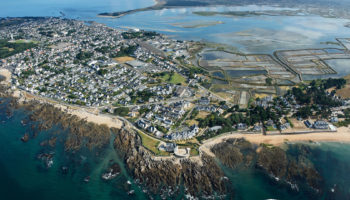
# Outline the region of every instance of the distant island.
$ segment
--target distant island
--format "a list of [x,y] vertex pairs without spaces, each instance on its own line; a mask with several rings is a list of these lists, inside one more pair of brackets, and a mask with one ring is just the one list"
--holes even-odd
[[[340,12],[335,12],[322,14],[331,17],[337,17],[341,16],[346,18],[350,17],[342,11],[345,11],[349,8],[345,1],[334,2],[330,2],[326,0],[320,0],[316,2],[312,0],[307,0],[303,1],[297,0],[298,1],[276,0],[264,0],[266,1],[258,0],[242,0],[244,1],[236,0],[156,0],[156,4],[148,7],[130,10],[117,12],[106,12],[98,14],[99,17],[110,17],[117,18],[122,17],[126,15],[131,14],[138,12],[167,9],[175,8],[190,7],[197,7],[220,6],[218,5],[227,6],[233,6],[256,5],[269,5],[279,7],[287,7],[310,8],[309,12],[314,13],[320,13],[319,9],[325,9],[329,10],[329,8],[335,9]],[[240,15],[245,12],[243,12],[238,15]],[[244,16],[247,14],[243,14]]]

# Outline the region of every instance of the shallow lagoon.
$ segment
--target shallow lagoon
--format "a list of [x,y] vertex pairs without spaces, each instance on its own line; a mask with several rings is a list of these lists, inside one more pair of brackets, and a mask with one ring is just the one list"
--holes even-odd
[[263,75],[267,74],[267,71],[263,70],[226,70],[226,72],[230,78],[238,78],[244,76],[250,76]]
[[[349,21],[344,19],[325,18],[318,16],[256,16],[242,17],[222,16],[218,15],[212,16],[199,16],[191,13],[194,11],[203,9],[205,8],[183,8],[181,9],[172,9],[157,11],[150,11],[137,13],[117,19],[96,19],[97,21],[108,24],[110,26],[122,28],[128,28],[139,27],[143,29],[157,31],[171,35],[177,39],[196,40],[202,40],[235,46],[241,51],[245,53],[271,53],[275,50],[282,49],[308,48],[325,47],[339,47],[339,45],[320,43],[330,41],[335,42],[335,37],[348,37],[350,34],[350,29],[343,26]],[[173,26],[174,23],[183,23],[193,21],[201,21],[206,22],[219,21],[224,23],[206,27],[194,28],[184,28]]]
[[329,66],[337,72],[337,74],[321,75],[304,75],[302,76],[304,80],[310,80],[319,79],[334,78],[338,78],[343,77],[350,74],[350,60],[348,59],[331,59],[333,60],[329,60],[325,61]]
[[[157,31],[166,34],[168,34],[177,39],[192,40],[202,40],[230,45],[237,47],[241,51],[248,53],[271,53],[275,50],[282,49],[308,48],[325,47],[339,47],[339,45],[320,43],[330,41],[335,42],[336,37],[350,37],[350,28],[344,27],[349,21],[345,19],[327,18],[316,16],[306,16],[302,15],[296,16],[225,16],[221,15],[207,16],[200,16],[192,13],[196,11],[215,11],[219,12],[226,11],[291,10],[288,8],[280,8],[265,6],[257,6],[253,5],[247,6],[225,7],[220,6],[216,7],[200,7],[169,9],[142,12],[136,13],[119,18],[103,18],[97,17],[97,14],[102,12],[121,11],[150,6],[155,3],[151,0],[132,0],[134,1],[120,0],[116,1],[110,0],[105,0],[99,1],[89,0],[85,1],[81,0],[63,1],[50,0],[44,2],[37,0],[15,0],[11,1],[0,1],[0,7],[5,8],[0,14],[0,17],[13,16],[63,16],[67,18],[86,20],[92,20],[107,24],[109,26],[119,28],[132,28],[136,27],[141,29]],[[186,28],[179,26],[175,24],[188,23],[192,22],[203,24],[209,24],[209,26]],[[222,22],[222,24],[212,23],[218,21]]]

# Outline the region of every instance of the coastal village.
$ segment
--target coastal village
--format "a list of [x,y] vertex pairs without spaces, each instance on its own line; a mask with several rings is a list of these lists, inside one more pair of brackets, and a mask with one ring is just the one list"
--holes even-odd
[[[23,99],[26,93],[40,99],[46,99],[68,107],[74,107],[82,109],[95,109],[99,115],[105,115],[123,120],[139,133],[145,147],[157,156],[168,156],[173,154],[180,158],[200,155],[199,148],[203,141],[212,139],[219,135],[241,133],[267,135],[282,135],[321,132],[337,132],[337,127],[350,125],[350,102],[345,94],[349,89],[345,79],[329,79],[313,81],[303,81],[304,75],[325,75],[337,73],[322,60],[337,59],[350,59],[350,55],[347,49],[335,50],[316,50],[278,51],[279,61],[267,55],[250,55],[245,56],[232,53],[221,52],[213,47],[207,47],[200,42],[175,40],[160,34],[137,29],[127,30],[117,30],[95,22],[86,22],[56,18],[42,18],[0,28],[1,52],[0,69],[6,69],[12,73],[11,85],[13,91],[21,91]],[[29,47],[20,52],[15,49],[24,45]],[[242,68],[248,69],[252,72],[243,72]]]

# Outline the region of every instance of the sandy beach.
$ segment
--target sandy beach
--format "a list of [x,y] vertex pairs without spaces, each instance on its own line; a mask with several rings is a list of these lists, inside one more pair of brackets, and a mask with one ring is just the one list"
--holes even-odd
[[263,143],[278,146],[285,144],[287,142],[291,143],[312,141],[315,142],[331,142],[350,143],[350,129],[347,127],[338,128],[337,132],[319,132],[302,134],[286,135],[267,135],[265,136],[261,134],[233,134],[225,135],[205,141],[203,145],[201,145],[200,150],[212,156],[216,156],[210,151],[211,147],[228,139],[233,138],[244,138],[250,142],[255,144],[259,144]]
[[84,119],[88,122],[96,123],[97,124],[102,125],[106,125],[111,128],[117,128],[119,129],[123,127],[123,123],[119,118],[108,115],[101,114],[98,109],[95,109],[91,108],[91,109],[70,105],[66,105],[60,104],[60,103],[53,100],[42,97],[35,96],[26,92],[22,91],[17,95],[23,97],[27,100],[35,99],[36,100],[41,101],[39,102],[49,103],[62,110],[70,114],[75,115],[82,119]]
[[[123,124],[123,122],[115,117],[113,117],[101,114],[95,114],[85,110],[81,108],[77,109],[67,106],[62,106],[66,108],[65,111],[70,114],[75,115],[81,118],[86,120],[86,121],[95,123],[101,125],[105,124],[106,125],[111,128],[118,128],[118,129],[122,128]],[[62,105],[56,105],[59,107]]]
[[0,75],[5,77],[7,79],[5,81],[9,83],[11,80],[11,72],[9,70],[5,69],[0,69]]

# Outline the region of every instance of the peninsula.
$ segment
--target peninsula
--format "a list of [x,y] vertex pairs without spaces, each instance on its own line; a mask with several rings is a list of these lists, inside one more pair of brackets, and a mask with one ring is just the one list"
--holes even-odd
[[[234,192],[227,189],[229,183],[216,159],[229,168],[245,165],[270,175],[276,180],[283,180],[295,191],[305,183],[315,196],[322,196],[322,178],[309,159],[308,147],[301,146],[303,159],[296,158],[284,149],[287,144],[300,141],[311,143],[321,141],[350,142],[350,132],[348,126],[350,122],[349,77],[303,81],[304,75],[333,75],[338,72],[325,61],[337,59],[349,59],[348,38],[339,38],[338,42],[344,48],[279,50],[272,55],[248,55],[230,51],[223,46],[199,42],[175,40],[161,34],[136,29],[121,31],[96,23],[87,24],[81,21],[56,18],[1,18],[0,39],[0,79],[1,83],[0,98],[9,118],[16,109],[28,110],[28,116],[22,124],[31,128],[31,136],[28,132],[20,139],[24,142],[37,137],[39,131],[48,130],[58,126],[68,133],[59,139],[56,132],[40,144],[54,147],[58,141],[63,141],[65,151],[75,153],[84,148],[102,150],[110,145],[118,154],[128,173],[150,194],[161,193],[169,196],[179,193],[181,186],[185,186],[185,192],[192,196],[207,198],[217,195],[221,197]],[[109,170],[103,174],[104,179],[112,179],[121,172],[117,163],[111,163]],[[39,156],[50,168],[53,155],[46,153]],[[159,183],[166,186],[160,188]]]
[[[325,0],[320,0],[316,2],[312,0],[300,1],[294,2],[282,0],[269,0],[265,1],[245,0],[242,1],[238,0],[155,0],[155,5],[144,8],[135,9],[131,10],[116,12],[106,12],[98,14],[98,16],[103,17],[109,17],[118,18],[127,15],[139,12],[176,8],[195,7],[225,6],[233,6],[256,5],[270,5],[274,6],[283,7],[297,8],[302,10],[307,13],[321,15],[327,17],[339,17],[341,16],[347,18],[350,16],[344,12],[349,7],[346,3],[342,1],[329,3],[329,1]],[[288,11],[280,12],[273,10],[269,11],[263,12],[225,12],[219,14],[221,14],[245,16],[254,15],[274,15],[278,14],[295,15],[297,11]],[[206,16],[211,15],[218,14],[220,12],[206,12],[198,11],[197,14]],[[330,8],[340,11],[338,12],[329,12]],[[311,9],[304,9],[309,8]]]

